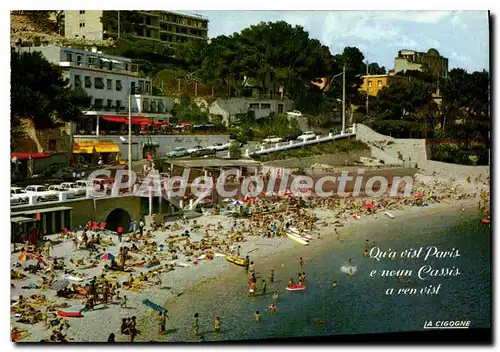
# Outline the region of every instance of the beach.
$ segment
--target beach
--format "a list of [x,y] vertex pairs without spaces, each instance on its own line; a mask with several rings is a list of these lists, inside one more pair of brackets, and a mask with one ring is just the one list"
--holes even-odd
[[[230,321],[231,312],[224,309],[218,312],[213,308],[221,305],[219,294],[241,297],[240,305],[251,304],[247,302],[246,279],[245,269],[228,262],[221,255],[211,260],[201,260],[196,265],[180,254],[172,264],[185,263],[190,267],[178,267],[161,275],[162,284],[135,291],[124,291],[128,298],[127,308],[120,308],[118,302],[111,302],[100,309],[83,313],[83,318],[65,318],[70,324],[65,333],[72,342],[106,342],[110,333],[115,333],[117,342],[128,342],[128,337],[120,334],[121,318],[136,316],[139,333],[134,340],[138,342],[159,341],[197,341],[198,337],[189,332],[194,312],[203,311],[221,315],[224,326],[244,324],[238,320]],[[427,207],[407,206],[400,209],[389,209],[394,219],[389,218],[381,211],[371,215],[362,216],[358,219],[343,217],[342,227],[335,228],[336,213],[329,209],[321,208],[310,209],[318,218],[317,229],[311,232],[313,239],[308,246],[303,246],[285,237],[273,238],[264,238],[257,236],[245,236],[245,241],[240,243],[241,256],[249,255],[255,266],[258,280],[267,279],[269,269],[274,269],[278,284],[268,284],[268,294],[275,288],[283,294],[287,276],[296,277],[299,257],[304,257],[308,281],[324,282],[330,287],[332,278],[317,278],[308,268],[308,262],[313,262],[326,251],[336,252],[356,246],[360,256],[365,238],[376,243],[384,239],[384,233],[374,230],[400,223],[403,228],[405,223],[446,213],[460,218],[462,209],[467,209],[465,213],[476,215],[478,198],[471,197],[466,199],[452,199],[431,204]],[[223,215],[210,215],[196,219],[201,231],[191,230],[191,242],[199,241],[203,236],[203,229],[209,224],[217,225],[220,221],[225,233],[235,220]],[[13,280],[15,287],[11,289],[11,297],[15,299],[21,294],[26,297],[33,293],[44,294],[48,300],[55,299],[55,290],[29,290],[20,288],[37,281],[37,275],[29,276],[27,280]],[[12,326],[24,328],[30,333],[22,342],[35,342],[48,337],[51,332],[40,322],[32,325],[16,323],[16,317],[11,314]],[[158,313],[141,303],[144,299],[148,299],[168,309],[167,334],[158,336]],[[78,256],[72,249],[71,241],[66,240],[54,246],[51,255],[59,257]],[[182,233],[186,228],[182,227],[176,231],[154,232],[156,243],[163,243],[171,236]],[[75,311],[83,307],[82,299],[56,299],[60,302],[67,302],[71,306],[60,310]],[[214,337],[220,340],[238,339],[238,334],[225,333]],[[103,268],[99,267],[85,270],[87,277],[98,276]],[[204,316],[202,331],[213,324],[214,316]],[[118,246],[107,246],[105,251],[117,254]],[[13,253],[11,263],[19,262],[19,253]],[[134,275],[141,272],[148,272],[147,268],[136,268]],[[425,232],[426,223],[422,221],[420,231]],[[307,329],[314,336],[314,326]],[[267,303],[259,305],[264,312]],[[128,276],[124,275],[119,280],[124,282]],[[254,339],[264,336],[256,333]],[[335,232],[336,228],[340,235],[339,240]],[[345,262],[347,258],[342,257],[340,261]],[[237,220],[242,223],[248,220]]]

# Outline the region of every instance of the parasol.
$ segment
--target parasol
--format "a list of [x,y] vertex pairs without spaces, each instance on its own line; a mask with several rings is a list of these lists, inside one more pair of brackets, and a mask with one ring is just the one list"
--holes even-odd
[[423,194],[419,192],[415,194],[414,199],[421,199],[423,198]]
[[115,258],[115,256],[111,253],[105,253],[101,255],[98,255],[97,258],[99,259],[106,260],[110,260]]
[[373,202],[367,202],[363,204],[363,207],[367,209],[371,209],[375,207],[374,206]]

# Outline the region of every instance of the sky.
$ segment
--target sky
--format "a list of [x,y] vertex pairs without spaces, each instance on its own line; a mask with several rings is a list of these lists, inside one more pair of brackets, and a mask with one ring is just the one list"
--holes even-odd
[[369,62],[376,62],[387,69],[392,69],[398,50],[407,49],[425,52],[431,48],[437,49],[440,54],[449,59],[449,69],[459,67],[471,72],[484,69],[489,70],[489,28],[487,11],[256,11],[217,11],[189,11],[209,17],[209,37],[212,38],[222,34],[230,35],[251,25],[263,22],[284,20],[292,25],[299,25],[309,32],[309,36],[318,40],[329,47],[333,55],[339,53],[347,46],[359,47]]

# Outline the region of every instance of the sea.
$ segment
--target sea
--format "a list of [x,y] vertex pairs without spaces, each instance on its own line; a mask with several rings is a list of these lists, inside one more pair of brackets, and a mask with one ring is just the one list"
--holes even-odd
[[[245,340],[335,335],[422,331],[427,321],[470,321],[470,328],[491,328],[491,227],[479,221],[481,214],[469,210],[463,217],[455,210],[422,215],[418,214],[395,220],[384,218],[373,224],[354,227],[339,242],[335,237],[321,240],[319,245],[304,247],[297,245],[297,250],[279,254],[263,263],[255,263],[259,281],[266,279],[270,268],[275,268],[275,281],[267,284],[267,293],[248,298],[246,275],[243,268],[236,267],[229,275],[209,281],[196,289],[166,303],[170,316],[166,336],[160,338],[151,336],[154,341],[198,342],[201,334],[208,341]],[[299,256],[305,258],[306,288],[304,292],[289,292],[285,290],[287,280],[292,277],[297,280]],[[372,254],[385,251],[387,256],[378,260],[363,255],[366,238],[373,245]],[[277,311],[274,315],[268,310],[274,290],[278,290]],[[193,333],[192,324],[194,312],[199,314],[199,335]],[[219,315],[222,323],[220,332],[213,332],[213,320]],[[400,258],[404,250],[413,254],[422,251],[417,258]],[[454,276],[428,276],[432,273],[445,272]],[[354,268],[351,277],[345,272],[348,265]],[[257,310],[262,318],[257,323],[253,317]],[[390,274],[403,275],[404,284]],[[430,257],[425,260],[426,251],[430,251]],[[417,277],[420,269],[422,278]]]

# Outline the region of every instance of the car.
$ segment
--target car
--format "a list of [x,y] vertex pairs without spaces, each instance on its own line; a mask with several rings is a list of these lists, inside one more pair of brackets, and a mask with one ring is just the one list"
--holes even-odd
[[220,143],[215,143],[212,145],[207,147],[207,149],[218,151],[222,151],[228,148],[228,146],[224,144]]
[[182,147],[178,147],[171,151],[166,154],[166,157],[170,158],[174,158],[179,157],[189,156],[189,152],[184,148]]
[[296,138],[299,140],[304,141],[311,140],[316,138],[316,133],[312,131],[306,131],[301,135]]
[[10,202],[11,206],[14,205],[28,204],[29,202],[29,198],[23,189],[19,187],[11,187],[11,191]]
[[282,138],[280,137],[274,136],[270,136],[266,138],[262,141],[265,143],[278,143],[282,141]]
[[190,154],[194,152],[199,150],[204,149],[201,145],[197,145],[191,148],[187,149],[188,153]]
[[64,182],[59,185],[64,189],[74,193],[77,197],[86,195],[86,185],[75,183],[77,182]]
[[302,116],[302,113],[300,111],[296,110],[291,110],[293,111],[290,111],[286,113],[288,116],[292,116],[297,117]]
[[297,134],[293,134],[295,135],[288,135],[282,139],[284,140],[282,141],[286,141],[287,142],[297,140],[297,138],[300,136]]
[[48,187],[48,190],[51,191],[65,194],[67,199],[73,199],[77,197],[77,196],[76,192],[70,189],[65,188],[60,185],[52,185]]
[[210,155],[215,155],[217,150],[205,148],[204,149],[200,149],[195,151],[190,154],[191,157],[202,157]]
[[50,191],[45,186],[39,185],[30,185],[25,188],[26,193],[28,196],[32,195],[36,195],[37,197],[37,202],[53,201],[57,201],[59,200],[59,196],[58,192]]

